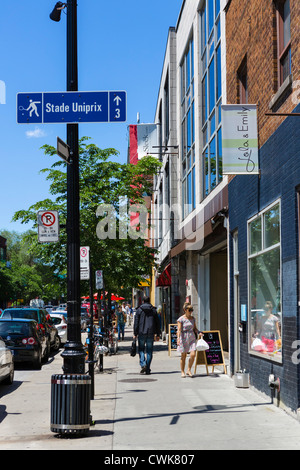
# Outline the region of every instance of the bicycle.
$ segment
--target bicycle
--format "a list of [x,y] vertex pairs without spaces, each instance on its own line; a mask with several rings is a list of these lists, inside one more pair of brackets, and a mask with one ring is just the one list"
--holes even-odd
[[[94,336],[93,361],[94,369],[95,371],[97,367],[100,373],[101,372],[103,371],[103,354],[107,353],[108,352],[108,348],[107,347],[103,345],[103,334],[99,333],[99,334],[95,333]],[[86,362],[89,362],[89,354],[88,347],[87,343],[85,344],[86,350]]]
[[118,342],[113,330],[113,327],[108,327],[110,328],[106,328],[107,333],[106,338],[106,346],[108,349],[108,353],[109,355],[116,354],[118,350]]

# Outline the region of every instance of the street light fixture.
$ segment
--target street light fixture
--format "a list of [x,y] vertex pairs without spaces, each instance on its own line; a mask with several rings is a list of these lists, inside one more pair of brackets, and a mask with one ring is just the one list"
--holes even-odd
[[57,2],[53,10],[50,15],[50,19],[54,21],[59,22],[61,18],[61,13],[64,8],[67,7],[67,4],[62,2]]

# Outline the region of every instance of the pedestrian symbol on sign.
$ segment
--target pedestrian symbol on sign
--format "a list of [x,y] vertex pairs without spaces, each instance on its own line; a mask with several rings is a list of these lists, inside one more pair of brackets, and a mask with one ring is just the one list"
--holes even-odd
[[27,94],[23,93],[18,95],[17,102],[18,122],[23,123],[43,123],[43,102],[42,93],[35,93]]

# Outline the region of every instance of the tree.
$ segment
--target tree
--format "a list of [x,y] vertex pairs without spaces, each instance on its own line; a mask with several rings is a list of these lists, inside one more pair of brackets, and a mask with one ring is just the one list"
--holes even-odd
[[26,305],[32,298],[40,297],[46,300],[59,299],[64,292],[64,286],[61,280],[54,276],[54,271],[52,266],[39,259],[30,249],[31,238],[36,236],[36,232],[30,231],[21,234],[4,230],[0,233],[7,241],[7,258],[9,265],[2,261],[0,267],[0,303],[2,304],[8,300],[15,301],[22,298]]
[[[125,237],[121,229],[126,224],[130,225],[130,216],[124,209],[124,200],[128,210],[132,204],[144,204],[144,196],[150,193],[152,188],[152,176],[158,172],[160,165],[157,159],[150,156],[139,161],[137,165],[126,164],[110,161],[109,157],[119,155],[115,149],[100,149],[95,145],[88,142],[89,138],[83,137],[79,142],[80,194],[80,235],[81,245],[90,247],[91,260],[95,269],[102,269],[104,277],[106,289],[112,292],[119,292],[121,287],[126,290],[136,287],[145,275],[150,275],[155,259],[156,250],[145,245],[145,239]],[[26,210],[21,210],[15,213],[13,220],[19,220],[23,223],[33,222],[33,226],[37,229],[37,210],[58,210],[60,217],[61,230],[59,243],[53,244],[39,244],[36,235],[30,234],[31,247],[30,251],[40,260],[55,267],[57,273],[66,273],[66,233],[65,228],[67,213],[67,198],[66,163],[62,160],[54,163],[50,168],[43,169],[42,173],[47,173],[47,179],[50,183],[50,193],[54,198],[37,202]],[[111,220],[115,227],[114,236],[100,239],[96,232],[98,224],[106,218],[106,212],[100,209],[110,207],[114,213]],[[56,149],[48,145],[42,147],[46,156],[56,156]],[[85,283],[86,292],[89,286]]]

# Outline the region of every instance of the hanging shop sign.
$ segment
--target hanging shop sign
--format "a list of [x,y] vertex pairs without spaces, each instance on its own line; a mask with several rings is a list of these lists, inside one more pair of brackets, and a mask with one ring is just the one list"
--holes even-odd
[[236,105],[222,105],[222,156],[223,174],[246,174],[248,175],[259,174],[258,151],[257,113],[256,105],[240,104]]

